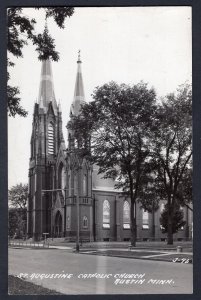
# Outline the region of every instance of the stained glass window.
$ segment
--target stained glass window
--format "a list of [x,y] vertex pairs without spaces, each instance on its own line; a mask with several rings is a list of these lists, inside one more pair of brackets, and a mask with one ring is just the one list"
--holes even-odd
[[126,229],[130,229],[130,205],[128,201],[126,201],[128,200],[124,201],[123,208],[123,228]]
[[106,228],[110,228],[110,204],[108,200],[104,200],[103,205],[103,227]]
[[149,216],[147,211],[143,209],[142,212],[142,228],[145,229],[149,229]]
[[87,179],[86,175],[84,175],[83,180],[83,195],[86,196],[87,194]]
[[71,217],[67,216],[67,227],[69,230],[70,226],[70,218]]

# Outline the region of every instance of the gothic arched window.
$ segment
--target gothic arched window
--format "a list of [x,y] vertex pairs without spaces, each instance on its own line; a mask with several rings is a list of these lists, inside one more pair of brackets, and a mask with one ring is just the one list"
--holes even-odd
[[83,180],[83,196],[87,196],[87,177],[84,173]]
[[71,217],[67,216],[67,227],[69,230],[70,226],[70,218]]
[[88,219],[85,215],[83,218],[83,228],[88,228]]
[[55,139],[54,134],[54,129],[52,123],[49,123],[48,126],[48,154],[54,154],[54,137]]
[[[160,205],[160,214],[162,214],[165,209],[165,205],[166,204],[162,203]],[[164,228],[160,223],[160,229],[163,230]]]
[[38,191],[37,190],[37,174],[35,172],[34,177],[34,192]]
[[66,179],[65,174],[65,169],[63,163],[61,163],[59,167],[59,187],[62,191],[63,195],[65,194],[66,183],[65,180]]
[[104,200],[103,205],[103,227],[106,228],[110,228],[110,204],[108,200]]
[[149,229],[149,217],[148,212],[144,209],[142,209],[142,228],[145,229]]
[[77,175],[75,171],[73,175],[74,177],[73,176],[74,182],[73,184],[75,185],[73,186],[74,188],[74,196],[78,195],[77,194],[78,186]]
[[71,180],[70,173],[67,177],[67,190],[68,196],[71,196]]
[[[182,214],[183,214],[183,219],[184,217],[184,207],[183,207],[180,205],[179,209]],[[184,226],[181,226],[179,230],[184,230]]]
[[130,229],[130,205],[128,201],[126,201],[128,200],[124,201],[123,208],[123,228],[126,229]]

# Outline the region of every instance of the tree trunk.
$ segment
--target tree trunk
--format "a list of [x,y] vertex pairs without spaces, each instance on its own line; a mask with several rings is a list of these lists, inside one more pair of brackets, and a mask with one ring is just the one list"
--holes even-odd
[[155,240],[155,211],[153,207],[152,209],[152,238],[154,242]]
[[[131,246],[135,247],[136,245],[136,203],[132,201],[132,198],[131,201]],[[135,209],[135,214],[134,212]]]
[[132,172],[128,172],[129,179],[130,183],[130,189],[131,207],[130,213],[131,229],[131,246],[135,247],[136,245],[137,232],[136,217],[136,203],[137,189],[135,186],[135,194],[133,191],[133,179],[131,173]]
[[168,225],[167,240],[167,244],[169,245],[173,245],[173,238],[172,223],[172,208],[169,204],[168,206]]
[[185,226],[186,240],[190,239],[189,238],[189,215],[188,217],[189,213],[189,210],[187,206],[186,209],[186,224]]

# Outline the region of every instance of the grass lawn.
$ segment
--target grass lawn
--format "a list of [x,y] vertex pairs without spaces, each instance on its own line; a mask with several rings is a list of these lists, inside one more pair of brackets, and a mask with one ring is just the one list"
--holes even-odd
[[32,283],[14,276],[13,275],[9,275],[8,278],[8,294],[11,295],[62,295],[61,293],[54,291]]

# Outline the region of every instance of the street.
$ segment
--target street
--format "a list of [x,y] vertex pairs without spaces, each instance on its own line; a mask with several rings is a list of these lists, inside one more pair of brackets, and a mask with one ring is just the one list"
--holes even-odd
[[[193,269],[192,264],[187,264],[157,261],[159,262],[139,259],[133,259],[91,255],[87,254],[80,254],[72,253],[72,251],[60,249],[38,249],[20,248],[22,249],[9,248],[9,274],[16,275],[22,274],[27,280],[39,285],[66,294],[173,294],[179,293],[181,294],[193,293]],[[44,278],[45,276],[50,278]]]

